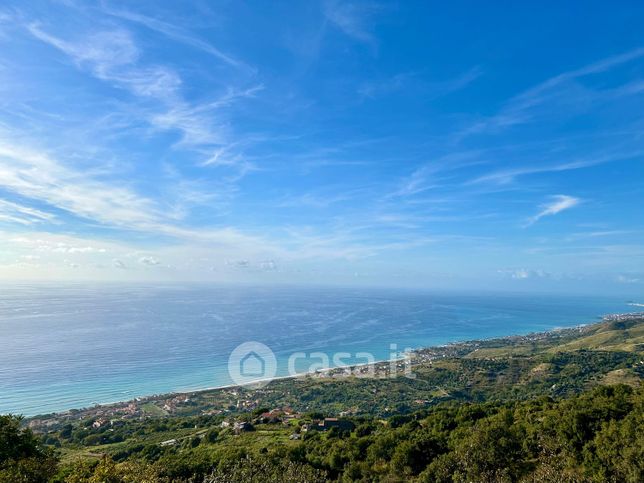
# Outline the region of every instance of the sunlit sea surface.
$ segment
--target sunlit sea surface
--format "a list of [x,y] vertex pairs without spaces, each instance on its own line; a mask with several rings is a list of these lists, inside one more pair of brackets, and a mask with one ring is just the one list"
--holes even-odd
[[615,298],[542,295],[455,294],[375,289],[261,288],[190,285],[117,286],[59,285],[0,285],[0,413],[11,412],[32,415],[130,399],[139,396],[222,386],[232,383],[227,370],[228,356],[241,342],[258,341],[268,345],[277,355],[279,376],[287,373],[287,359],[292,352],[371,352],[377,360],[388,359],[392,355],[391,343],[400,349],[442,344],[453,341],[526,333],[593,322],[606,313],[631,311],[625,300]]

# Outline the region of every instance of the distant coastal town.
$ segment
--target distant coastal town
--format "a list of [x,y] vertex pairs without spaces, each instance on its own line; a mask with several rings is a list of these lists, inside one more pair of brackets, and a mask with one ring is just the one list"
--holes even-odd
[[[603,320],[608,321],[625,321],[630,320],[636,318],[640,318],[644,317],[644,312],[633,312],[631,313],[610,314],[603,317]],[[629,305],[640,306],[644,307],[644,304],[634,304],[632,303]]]

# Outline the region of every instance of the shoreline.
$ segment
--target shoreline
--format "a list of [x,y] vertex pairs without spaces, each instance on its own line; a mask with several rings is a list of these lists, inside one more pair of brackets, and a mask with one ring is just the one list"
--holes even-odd
[[[113,408],[135,403],[148,403],[161,399],[174,398],[191,395],[200,395],[216,391],[224,391],[232,389],[249,389],[253,390],[268,386],[272,382],[287,380],[302,379],[327,374],[331,374],[335,371],[341,372],[365,367],[375,367],[409,360],[409,356],[403,356],[398,358],[365,363],[328,367],[312,371],[255,380],[242,385],[236,384],[231,384],[188,390],[181,390],[135,397],[131,399],[100,403],[87,407],[75,408],[49,413],[42,413],[25,417],[25,421],[31,421],[39,419],[46,419],[69,416],[101,409]],[[434,347],[446,347],[452,344],[458,344],[462,342],[456,342],[441,346],[433,346],[412,350],[415,352],[430,349]]]
[[[492,342],[507,343],[527,338],[540,339],[564,335],[590,329],[603,323],[619,321],[624,318],[644,317],[644,313],[605,314],[601,319],[593,322],[580,324],[570,327],[557,327],[544,331],[485,338],[454,341],[439,345],[422,347],[415,349],[396,358],[356,364],[349,364],[341,366],[326,367],[312,371],[260,379],[242,385],[236,384],[231,384],[187,390],[180,390],[135,397],[130,399],[96,404],[88,407],[74,408],[48,413],[42,413],[24,417],[27,423],[38,421],[73,419],[80,419],[96,414],[101,414],[106,411],[128,411],[134,414],[133,406],[139,409],[146,404],[171,400],[183,400],[188,401],[190,397],[205,396],[210,393],[232,392],[254,390],[269,386],[275,382],[316,377],[323,378],[336,376],[343,373],[343,377],[378,377],[380,376],[354,374],[355,371],[367,367],[372,367],[374,375],[383,366],[397,365],[401,363],[405,363],[418,355],[423,355],[425,362],[440,357],[447,357],[461,349]],[[151,417],[143,414],[138,417]]]

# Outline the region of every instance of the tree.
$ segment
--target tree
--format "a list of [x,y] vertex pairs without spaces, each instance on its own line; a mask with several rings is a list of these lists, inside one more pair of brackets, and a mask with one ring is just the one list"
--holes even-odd
[[515,481],[520,473],[520,463],[523,459],[521,443],[512,426],[512,417],[509,412],[505,411],[498,415],[479,421],[469,432],[469,436],[463,433],[461,441],[457,443],[455,451],[458,462],[459,460],[458,480],[469,481]]
[[0,483],[43,483],[56,473],[57,461],[51,450],[44,448],[30,430],[21,428],[22,417],[3,414],[0,418]]

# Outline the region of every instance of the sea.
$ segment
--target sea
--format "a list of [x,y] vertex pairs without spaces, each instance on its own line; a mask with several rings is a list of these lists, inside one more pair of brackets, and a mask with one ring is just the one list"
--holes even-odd
[[326,353],[333,366],[333,354],[343,353],[342,364],[366,362],[364,352],[379,361],[397,357],[405,350],[459,341],[538,332],[599,321],[604,314],[633,311],[627,300],[618,297],[438,292],[413,290],[301,287],[260,287],[183,284],[120,285],[100,284],[18,284],[0,286],[0,412],[29,416],[126,400],[143,396],[227,386],[233,383],[227,367],[231,354],[238,345],[248,342],[264,343],[275,355],[277,377],[289,374],[288,360],[295,353],[302,353],[299,371],[308,371],[305,363],[314,354]]

